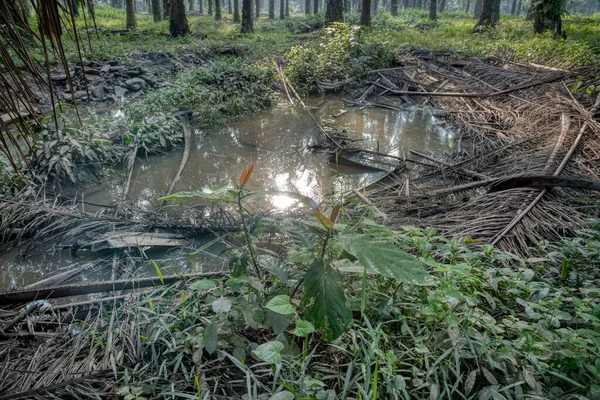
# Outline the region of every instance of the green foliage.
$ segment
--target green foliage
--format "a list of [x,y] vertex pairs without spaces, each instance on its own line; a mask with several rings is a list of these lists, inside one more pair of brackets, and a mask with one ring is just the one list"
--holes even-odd
[[159,113],[144,116],[140,122],[135,122],[128,119],[125,123],[127,131],[123,137],[125,146],[138,146],[138,151],[143,154],[150,154],[165,150],[169,150],[175,145],[182,141],[183,137],[182,127],[176,118]]
[[219,59],[212,62],[206,67],[186,71],[179,75],[172,85],[149,93],[146,99],[125,105],[126,115],[134,121],[141,121],[148,115],[152,115],[159,112],[165,113],[179,110],[192,112],[201,126],[210,126],[218,124],[228,119],[245,115],[255,112],[272,103],[274,96],[274,75],[270,68],[257,65],[251,65],[240,59]]
[[115,155],[110,146],[110,142],[107,137],[96,132],[92,129],[73,127],[66,127],[62,130],[53,130],[49,127],[41,132],[40,136],[31,153],[29,162],[35,167],[36,172],[41,174],[45,177],[61,182],[67,179],[74,183],[83,182],[89,178],[89,174],[97,175],[101,174],[103,166],[114,161]]
[[313,14],[300,17],[281,20],[269,20],[263,24],[261,30],[264,31],[270,31],[285,30],[295,34],[312,32],[317,31],[323,28],[325,22],[322,14]]
[[323,42],[316,46],[311,45],[294,47],[288,54],[288,64],[285,73],[298,90],[305,92],[313,92],[318,89],[317,82],[322,81],[328,82],[345,79],[353,76],[362,74],[368,70],[390,67],[393,63],[394,57],[388,42],[379,40],[371,40],[371,36],[367,35],[361,28],[341,23],[335,23],[323,29],[322,34],[324,38]]

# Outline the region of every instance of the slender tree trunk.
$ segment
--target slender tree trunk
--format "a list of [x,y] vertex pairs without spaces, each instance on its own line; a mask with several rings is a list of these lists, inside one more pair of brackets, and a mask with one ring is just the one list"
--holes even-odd
[[522,0],[518,0],[517,13],[516,15],[519,16],[521,14],[522,6]]
[[310,15],[311,13],[311,0],[305,0],[305,13],[306,15]]
[[325,18],[328,23],[335,22],[343,22],[343,0],[326,0],[326,11]]
[[228,14],[232,14],[232,0],[228,0],[227,6],[227,10]]
[[171,1],[173,0],[163,0],[163,19],[168,19],[171,14]]
[[437,17],[437,0],[430,0],[429,11],[429,20],[434,21],[436,21]]
[[274,20],[275,18],[275,0],[269,0],[269,19]]
[[398,14],[398,6],[399,0],[391,0],[391,15],[393,16],[397,16]]
[[257,19],[260,17],[261,11],[261,5],[260,0],[255,0],[255,13],[254,18]]
[[286,18],[289,18],[290,17],[289,4],[289,0],[285,0],[285,14]]
[[240,21],[239,4],[239,0],[233,0],[234,6],[233,22],[235,23],[239,23]]
[[207,0],[208,2],[208,15],[211,16],[213,15],[213,0]]
[[253,27],[252,4],[252,0],[242,0],[242,14],[241,29],[241,33],[253,33]]
[[280,20],[284,20],[285,18],[285,0],[280,0],[279,9],[279,18]]
[[481,27],[494,27],[497,21],[497,11],[499,10],[500,0],[483,0],[482,10],[477,23],[474,29],[475,32]]
[[313,0],[313,6],[314,14],[318,14],[319,10],[319,0]]
[[467,0],[465,10],[466,13],[469,13],[470,5],[470,0]]
[[215,10],[215,20],[217,21],[221,20],[222,17],[221,12],[221,0],[214,0]]
[[446,0],[440,0],[439,9],[439,11],[440,13],[445,11],[446,5]]
[[188,0],[188,12],[190,12],[194,10],[194,1],[196,0]]
[[204,13],[204,0],[199,0],[199,11],[200,15],[203,15]]
[[162,20],[162,16],[160,6],[160,0],[152,0],[152,11],[154,22],[158,22]]
[[513,0],[512,2],[511,11],[511,15],[513,15],[513,17],[516,13],[517,4],[517,0]]
[[134,0],[126,0],[126,29],[131,30],[135,30],[136,28],[136,20],[134,4]]
[[360,23],[363,26],[371,27],[371,0],[362,0],[362,10],[361,14]]
[[189,32],[189,27],[188,22],[186,16],[184,0],[171,0],[171,9],[170,32],[172,37],[186,36]]

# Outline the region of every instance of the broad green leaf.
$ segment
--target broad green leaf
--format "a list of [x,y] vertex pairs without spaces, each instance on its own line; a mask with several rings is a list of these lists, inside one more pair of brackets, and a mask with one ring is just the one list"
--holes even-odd
[[304,320],[299,319],[295,321],[296,325],[296,327],[293,332],[294,335],[300,337],[305,337],[309,334],[314,332],[315,330],[314,326],[309,322]]
[[232,305],[231,301],[225,298],[219,298],[212,302],[212,307],[215,313],[227,313],[231,310],[232,306]]
[[202,339],[203,345],[207,352],[211,355],[217,349],[218,333],[218,329],[215,324],[211,323],[204,330]]
[[315,327],[324,331],[324,340],[332,341],[339,337],[352,320],[352,313],[347,307],[344,293],[339,284],[340,281],[339,274],[330,267],[329,264],[322,259],[317,259],[311,265],[307,271],[305,276],[303,285],[305,290],[304,297],[305,303],[310,305],[305,314],[305,318],[312,323]]
[[272,341],[259,345],[253,352],[254,355],[261,360],[273,364],[277,364],[282,361],[282,357],[281,353],[284,349],[284,345],[280,342],[276,341]]
[[391,242],[378,240],[365,235],[351,235],[343,238],[341,242],[343,249],[355,257],[367,268],[376,271],[386,277],[393,278],[404,283],[418,285],[430,285],[434,283],[433,278],[428,273],[424,264],[415,257],[403,251]]
[[215,287],[216,287],[216,285],[215,281],[207,279],[202,279],[204,280],[199,280],[192,283],[189,287],[191,290],[202,291],[209,290]]
[[287,295],[279,295],[272,298],[264,307],[276,313],[280,314],[287,315],[295,313],[295,307],[291,303],[291,298]]

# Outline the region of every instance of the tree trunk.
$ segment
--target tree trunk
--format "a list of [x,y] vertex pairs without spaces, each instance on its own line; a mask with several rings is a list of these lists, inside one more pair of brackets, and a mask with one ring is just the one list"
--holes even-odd
[[254,18],[258,20],[261,14],[261,7],[260,0],[255,0],[255,14]]
[[513,15],[513,17],[516,13],[517,4],[517,0],[513,0],[512,2],[511,11],[511,15]]
[[286,18],[289,18],[290,17],[289,4],[289,0],[285,0],[285,14]]
[[232,14],[232,0],[228,0],[227,7],[227,12],[228,14]]
[[275,0],[269,0],[269,19],[274,20],[275,16]]
[[126,0],[126,29],[131,30],[135,30],[136,28],[136,20],[134,4],[134,0]]
[[445,11],[446,4],[446,0],[440,0],[439,9],[439,11],[440,13]]
[[311,4],[310,0],[305,0],[305,13],[306,15],[310,15],[311,13]]
[[188,0],[188,12],[190,12],[194,10],[194,1],[196,0]]
[[213,0],[207,0],[208,4],[208,15],[211,16],[213,15]]
[[327,0],[326,5],[326,15],[325,13],[326,22],[330,23],[335,22],[343,22],[343,0]]
[[168,19],[171,14],[171,1],[173,0],[163,0],[163,19]]
[[184,0],[171,0],[171,9],[170,32],[172,37],[186,36],[189,32],[189,27],[188,22],[186,17]]
[[200,15],[203,15],[204,13],[204,0],[199,0],[199,11]]
[[239,4],[239,0],[233,0],[234,6],[233,22],[235,23],[239,23],[240,21]]
[[318,14],[319,10],[319,0],[313,0],[313,6],[314,14]]
[[363,26],[371,27],[371,0],[362,0],[362,10],[361,14],[360,23]]
[[152,11],[154,22],[158,22],[162,20],[162,16],[160,8],[160,0],[152,0]]
[[221,20],[222,16],[221,15],[221,0],[214,0],[215,8],[215,20]]
[[474,32],[478,30],[481,27],[494,27],[497,21],[497,13],[499,9],[500,4],[500,0],[483,0],[482,10],[477,23],[474,29]]
[[473,16],[474,18],[479,19],[483,6],[483,0],[477,0],[475,4],[475,6]]
[[280,0],[279,9],[279,18],[280,20],[284,20],[285,18],[285,0]]
[[437,0],[430,0],[429,13],[429,20],[434,21],[436,21],[437,17]]
[[470,5],[470,0],[467,0],[465,10],[466,13],[469,13]]
[[529,14],[534,16],[534,31],[536,34],[540,34],[547,30],[551,30],[555,38],[566,38],[566,34],[562,27],[562,0],[544,0],[536,4],[532,4],[530,9]]
[[391,0],[391,15],[393,16],[397,16],[398,14],[398,6],[399,0]]
[[241,33],[253,33],[253,27],[252,4],[252,0],[242,0],[242,14]]

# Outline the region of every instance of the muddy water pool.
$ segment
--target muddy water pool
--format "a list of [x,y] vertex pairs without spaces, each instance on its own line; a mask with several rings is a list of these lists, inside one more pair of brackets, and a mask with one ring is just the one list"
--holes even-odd
[[[233,187],[244,169],[254,162],[255,168],[249,189],[254,191],[291,192],[309,196],[319,203],[325,196],[361,187],[380,178],[384,172],[329,163],[329,155],[310,150],[310,146],[318,141],[319,131],[311,117],[299,107],[281,104],[219,128],[194,131],[189,160],[173,192],[196,190],[210,191],[213,187]],[[322,125],[345,130],[349,138],[356,139],[361,147],[401,157],[409,149],[438,155],[453,147],[451,131],[445,129],[426,111],[400,111],[375,108],[358,109],[346,106],[339,98],[312,98],[307,104]],[[0,256],[0,291],[24,286],[60,270],[70,268],[80,263],[98,259],[96,254],[80,250],[76,255],[51,248],[26,252],[15,249]],[[136,160],[128,197],[141,209],[150,209],[167,190],[179,166],[184,146],[169,152]],[[89,189],[82,194],[86,202],[109,205],[122,198],[124,173],[117,173],[98,186]],[[183,253],[169,253],[169,259],[175,259],[163,273],[183,271],[191,272],[196,265]],[[294,206],[294,199],[278,193],[268,198],[272,207],[284,209]],[[82,276],[84,280],[106,279],[108,273],[95,270]],[[184,205],[192,205],[194,200],[187,200]],[[154,254],[157,259],[165,254]]]

